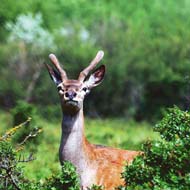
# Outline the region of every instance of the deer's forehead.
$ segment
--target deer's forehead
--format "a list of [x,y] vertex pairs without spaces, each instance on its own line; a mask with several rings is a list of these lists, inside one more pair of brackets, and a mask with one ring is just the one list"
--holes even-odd
[[68,88],[78,88],[82,87],[82,82],[81,82],[77,80],[69,80],[65,81],[63,84],[62,82],[63,87]]

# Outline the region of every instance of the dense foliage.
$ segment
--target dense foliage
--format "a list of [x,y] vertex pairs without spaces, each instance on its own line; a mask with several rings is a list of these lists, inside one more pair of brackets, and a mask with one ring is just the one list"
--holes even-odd
[[105,59],[101,62],[107,65],[107,74],[105,80],[102,85],[92,92],[86,106],[89,115],[96,116],[99,114],[107,116],[121,116],[134,117],[137,119],[151,118],[159,116],[163,108],[176,104],[187,109],[190,93],[189,84],[190,56],[190,48],[189,44],[190,38],[190,16],[189,1],[183,0],[171,0],[167,1],[162,0],[146,1],[136,0],[132,1],[126,0],[98,0],[93,2],[85,0],[74,1],[54,0],[41,1],[35,0],[23,1],[19,0],[15,2],[3,0],[0,9],[0,37],[1,41],[0,50],[0,63],[1,67],[0,76],[1,83],[0,90],[0,105],[6,108],[13,107],[17,100],[23,99],[43,107],[53,105],[56,110],[50,110],[56,117],[58,108],[54,105],[58,100],[53,84],[43,66],[44,61],[48,62],[48,54],[53,51],[63,63],[70,76],[76,77],[81,69],[88,64],[99,48],[105,50]]
[[161,134],[162,140],[160,141],[149,141],[145,143],[143,147],[144,153],[143,155],[136,158],[131,165],[125,167],[125,171],[122,175],[128,185],[125,189],[173,189],[180,190],[190,189],[190,143],[189,139],[190,135],[190,116],[189,112],[183,111],[176,107],[170,110],[165,116],[160,123],[155,126],[154,129]]
[[4,190],[6,189],[10,189],[10,190],[14,189],[18,190],[20,185],[24,182],[24,178],[21,166],[19,166],[19,163],[24,162],[28,162],[33,160],[33,157],[31,153],[26,160],[20,153],[23,149],[25,144],[29,138],[31,138],[32,135],[36,136],[40,131],[36,131],[36,132],[25,137],[25,139],[14,147],[13,146],[10,141],[18,129],[22,128],[24,125],[28,124],[30,120],[27,120],[27,121],[7,131],[4,135],[0,137],[0,189]]
[[21,154],[26,144],[31,137],[35,137],[42,130],[37,130],[34,132],[30,132],[21,143],[12,145],[11,141],[15,134],[19,132],[19,130],[29,123],[30,119],[25,122],[9,130],[3,135],[0,138],[0,189],[3,190],[41,190],[46,189],[59,190],[63,189],[74,190],[79,190],[79,179],[76,173],[76,170],[72,164],[68,162],[66,162],[62,165],[62,169],[59,174],[55,175],[47,179],[42,183],[39,181],[33,181],[28,179],[24,176],[23,167],[23,163],[29,162],[34,160],[32,153],[26,158]]

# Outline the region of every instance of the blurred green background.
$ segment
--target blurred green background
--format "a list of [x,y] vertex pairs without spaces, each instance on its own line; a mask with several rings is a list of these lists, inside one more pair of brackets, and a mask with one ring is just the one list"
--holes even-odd
[[49,63],[48,54],[52,52],[55,53],[66,70],[70,77],[76,78],[83,67],[88,65],[99,49],[105,50],[105,55],[102,63],[106,65],[107,69],[106,77],[102,85],[94,90],[87,99],[85,105],[85,111],[88,116],[97,117],[119,117],[132,118],[139,121],[144,120],[151,121],[160,117],[162,113],[163,108],[172,106],[175,104],[183,108],[187,109],[189,105],[190,95],[189,75],[190,71],[190,1],[186,0],[170,0],[166,1],[162,0],[148,0],[144,1],[140,0],[76,0],[67,1],[63,0],[29,0],[25,1],[1,0],[0,13],[0,96],[0,105],[3,110],[13,108],[18,100],[23,100],[31,103],[38,107],[39,112],[45,116],[57,117],[60,111],[58,97],[56,90],[43,64],[45,62]]
[[190,0],[184,0],[98,0],[48,0],[44,1],[38,0],[16,0],[1,0],[0,11],[0,113],[1,133],[12,126],[26,120],[29,115],[33,118],[33,123],[24,129],[14,142],[20,142],[33,127],[41,127],[44,132],[26,150],[26,154],[34,150],[37,159],[26,167],[26,175],[34,179],[40,179],[57,172],[59,168],[58,151],[60,135],[61,112],[57,90],[44,66],[44,62],[49,63],[48,55],[52,52],[56,55],[71,78],[77,78],[80,71],[86,67],[100,49],[104,50],[105,55],[101,63],[105,64],[107,68],[106,76],[102,84],[92,91],[85,101],[85,115],[89,117],[86,121],[86,134],[90,142],[128,149],[140,149],[142,143],[148,138],[155,139],[159,137],[152,131],[151,124],[161,118],[165,108],[176,105],[184,109],[189,109],[190,95]]

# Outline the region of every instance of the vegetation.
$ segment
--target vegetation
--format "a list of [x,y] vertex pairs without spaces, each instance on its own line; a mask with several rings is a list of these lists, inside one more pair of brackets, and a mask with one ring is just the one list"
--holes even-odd
[[36,190],[51,189],[58,190],[62,189],[75,190],[79,190],[79,179],[76,173],[74,166],[69,162],[65,162],[62,167],[61,173],[60,173],[45,180],[43,184],[37,181],[33,181],[26,178],[23,171],[22,166],[21,168],[20,163],[24,163],[29,162],[34,160],[32,153],[25,159],[21,153],[24,148],[26,143],[31,137],[35,137],[42,130],[37,130],[34,134],[34,132],[29,133],[29,135],[25,137],[23,141],[15,146],[11,145],[11,140],[15,134],[20,129],[29,123],[30,119],[27,120],[27,121],[7,131],[4,135],[0,137],[0,188],[3,190],[25,190],[23,189]]
[[174,190],[180,189],[182,190],[190,188],[190,149],[190,143],[189,139],[190,131],[190,112],[182,111],[176,107],[168,111],[168,112],[159,124],[155,125],[154,130],[160,133],[162,140],[158,141],[148,141],[144,144],[143,148],[144,154],[135,159],[132,164],[125,167],[125,171],[122,175],[128,185],[125,189],[170,189]]
[[35,132],[37,133],[31,133],[27,136],[24,139],[21,143],[16,145],[17,146],[13,148],[13,147],[10,142],[10,140],[18,129],[19,129],[30,122],[29,118],[27,121],[9,130],[1,137],[0,138],[0,188],[4,190],[5,189],[21,189],[20,186],[24,180],[24,178],[22,170],[20,166],[19,165],[20,162],[28,162],[32,160],[33,160],[33,158],[32,154],[29,155],[27,159],[26,159],[20,155],[17,158],[18,152],[19,152],[23,149],[24,145],[27,141],[30,138],[35,136],[40,132],[39,130]]

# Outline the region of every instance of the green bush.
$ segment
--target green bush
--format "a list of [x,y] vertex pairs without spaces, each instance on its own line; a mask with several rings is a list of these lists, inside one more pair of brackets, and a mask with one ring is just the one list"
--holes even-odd
[[9,142],[0,141],[0,188],[1,190],[12,189],[17,189],[19,183],[22,178],[23,178],[21,168],[17,165],[18,163],[16,159],[16,154]]
[[26,136],[24,140],[20,144],[16,144],[14,147],[11,143],[11,141],[16,132],[27,124],[28,124],[29,120],[27,120],[27,121],[9,130],[2,136],[0,136],[0,189],[5,190],[19,190],[22,183],[26,183],[28,182],[24,178],[23,172],[20,164],[26,162],[32,161],[34,159],[31,153],[28,157],[29,158],[24,158],[20,153],[24,148],[25,143],[29,140],[32,135],[35,136],[41,131],[36,131],[35,133],[31,133],[30,132],[31,136]]
[[63,163],[62,167],[62,171],[58,174],[53,176],[47,180],[46,181],[43,186],[44,189],[59,190],[65,189],[68,190],[80,190],[80,186],[79,179],[78,175],[76,173],[76,169],[71,163],[66,161],[66,162]]
[[124,189],[179,189],[190,189],[190,143],[189,139],[190,135],[190,116],[189,112],[185,111],[181,111],[178,107],[173,107],[175,108],[169,110],[159,124],[155,125],[154,130],[160,133],[162,140],[158,141],[147,141],[143,146],[144,154],[136,158],[131,165],[127,165],[122,175],[127,185]]
[[[62,170],[57,174],[50,177],[46,179],[42,182],[38,181],[28,181],[20,185],[22,186],[19,187],[23,190],[61,190],[65,189],[66,190],[80,190],[79,179],[76,173],[76,170],[74,166],[69,162],[64,162],[62,168]],[[24,180],[26,181],[26,179]]]
[[75,167],[69,162],[64,162],[60,173],[49,178],[44,180],[44,182],[38,181],[32,181],[26,178],[22,169],[23,167],[23,163],[29,162],[34,159],[31,153],[26,159],[22,155],[22,151],[24,148],[26,143],[32,136],[36,137],[37,134],[41,132],[41,129],[34,132],[29,132],[30,135],[26,136],[22,142],[13,146],[11,142],[15,134],[19,132],[24,126],[28,124],[29,120],[15,127],[8,130],[4,135],[0,136],[0,189],[3,190],[42,190],[46,189],[55,190],[60,190],[64,189],[71,190],[80,190],[79,179],[77,175]]

